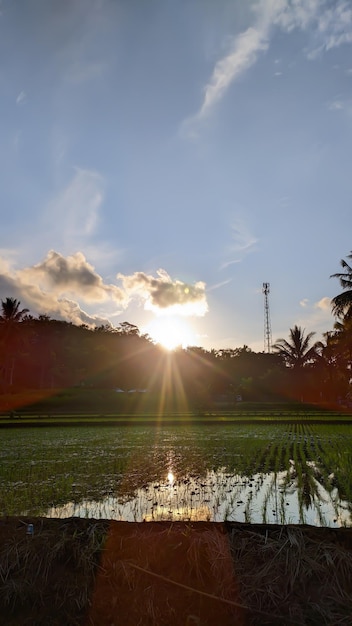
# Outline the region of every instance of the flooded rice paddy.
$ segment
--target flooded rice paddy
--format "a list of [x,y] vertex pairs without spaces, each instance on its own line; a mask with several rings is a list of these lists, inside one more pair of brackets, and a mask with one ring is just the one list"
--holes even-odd
[[0,515],[40,515],[50,517],[69,517],[73,516],[133,521],[180,520],[232,521],[258,523],[306,523],[318,526],[352,526],[352,427],[347,425],[312,425],[308,423],[287,425],[208,425],[170,426],[92,427],[1,430]]

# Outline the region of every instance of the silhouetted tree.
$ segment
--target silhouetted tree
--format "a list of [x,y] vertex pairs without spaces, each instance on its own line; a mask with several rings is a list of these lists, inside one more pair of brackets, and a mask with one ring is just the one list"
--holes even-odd
[[1,370],[3,382],[12,386],[16,360],[21,345],[20,336],[16,327],[25,317],[29,311],[26,309],[20,309],[20,301],[12,297],[8,297],[1,301],[1,313],[0,317],[1,335]]
[[[340,263],[345,272],[339,272],[332,275],[331,276],[339,279],[343,292],[339,294],[332,299],[332,310],[333,314],[340,318],[344,317],[346,315],[352,315],[352,267],[346,260],[342,259]],[[347,259],[352,259],[352,252],[347,257]]]
[[306,335],[304,330],[296,325],[290,329],[289,341],[280,337],[273,346],[273,351],[282,356],[288,366],[297,369],[302,367],[308,363],[316,360],[322,347],[322,342],[316,342],[311,346],[311,340],[315,333],[311,332]]
[[311,374],[313,366],[317,363],[322,349],[322,342],[311,343],[312,337],[316,334],[313,332],[306,334],[304,329],[296,325],[290,329],[289,341],[282,338],[278,339],[273,346],[274,352],[281,356],[286,364],[287,368],[291,373],[287,381],[287,387],[283,390],[285,395],[301,400],[311,400],[316,394],[315,387],[313,391]]
[[7,324],[20,322],[29,311],[27,308],[20,310],[20,301],[14,298],[8,297],[6,299],[1,301],[1,309],[0,322]]

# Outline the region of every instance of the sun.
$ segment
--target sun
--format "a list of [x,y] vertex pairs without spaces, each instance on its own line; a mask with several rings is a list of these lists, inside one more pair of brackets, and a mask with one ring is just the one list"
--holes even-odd
[[156,318],[147,325],[144,330],[155,342],[159,344],[165,349],[170,351],[174,350],[178,347],[186,348],[188,346],[195,345],[195,336],[189,324],[183,319],[176,317],[163,317],[161,316]]

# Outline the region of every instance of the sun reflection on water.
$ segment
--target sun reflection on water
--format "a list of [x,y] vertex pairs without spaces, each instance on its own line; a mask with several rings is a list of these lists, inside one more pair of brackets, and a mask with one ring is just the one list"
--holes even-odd
[[171,486],[173,485],[175,481],[175,477],[173,472],[171,471],[173,470],[169,470],[169,471],[167,475],[167,479],[169,483],[170,487]]
[[318,492],[312,496],[309,506],[302,502],[297,488],[291,481],[287,472],[273,473],[258,473],[248,477],[228,473],[225,468],[207,472],[204,476],[194,477],[188,474],[177,478],[170,467],[164,481],[152,481],[139,488],[128,498],[110,495],[100,501],[84,500],[80,502],[69,502],[62,506],[51,508],[46,514],[51,517],[65,517],[72,516],[102,518],[130,521],[158,521],[162,520],[183,521],[213,521],[217,522],[226,520],[256,523],[302,523],[323,526],[350,525],[351,521],[348,503],[334,498],[334,494],[325,490],[321,485],[317,485]]

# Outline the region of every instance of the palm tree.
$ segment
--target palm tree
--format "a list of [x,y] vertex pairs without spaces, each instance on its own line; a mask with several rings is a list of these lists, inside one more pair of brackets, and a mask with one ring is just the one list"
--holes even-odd
[[28,309],[24,309],[20,310],[20,303],[16,298],[7,297],[5,301],[2,300],[1,303],[2,315],[0,315],[0,322],[8,323],[15,322],[20,322],[22,319],[29,311]]
[[322,342],[316,342],[310,346],[311,340],[315,333],[311,332],[306,335],[304,330],[296,325],[290,329],[290,342],[280,337],[272,347],[276,353],[283,357],[289,367],[296,369],[301,369],[304,365],[317,359],[319,352],[322,347]]
[[15,365],[15,360],[19,347],[18,337],[15,336],[15,325],[23,320],[28,313],[28,309],[20,309],[20,301],[14,298],[7,297],[6,300],[2,300],[1,303],[0,327],[2,331],[0,335],[0,342],[2,345],[2,361],[0,369],[3,378],[11,385],[13,384],[13,380]]
[[[346,315],[352,316],[352,267],[346,260],[342,259],[340,262],[342,268],[346,271],[333,274],[331,276],[339,279],[343,292],[339,294],[332,299],[332,310],[333,314],[340,318],[344,317]],[[352,251],[348,256],[347,254],[347,259],[352,259]]]

